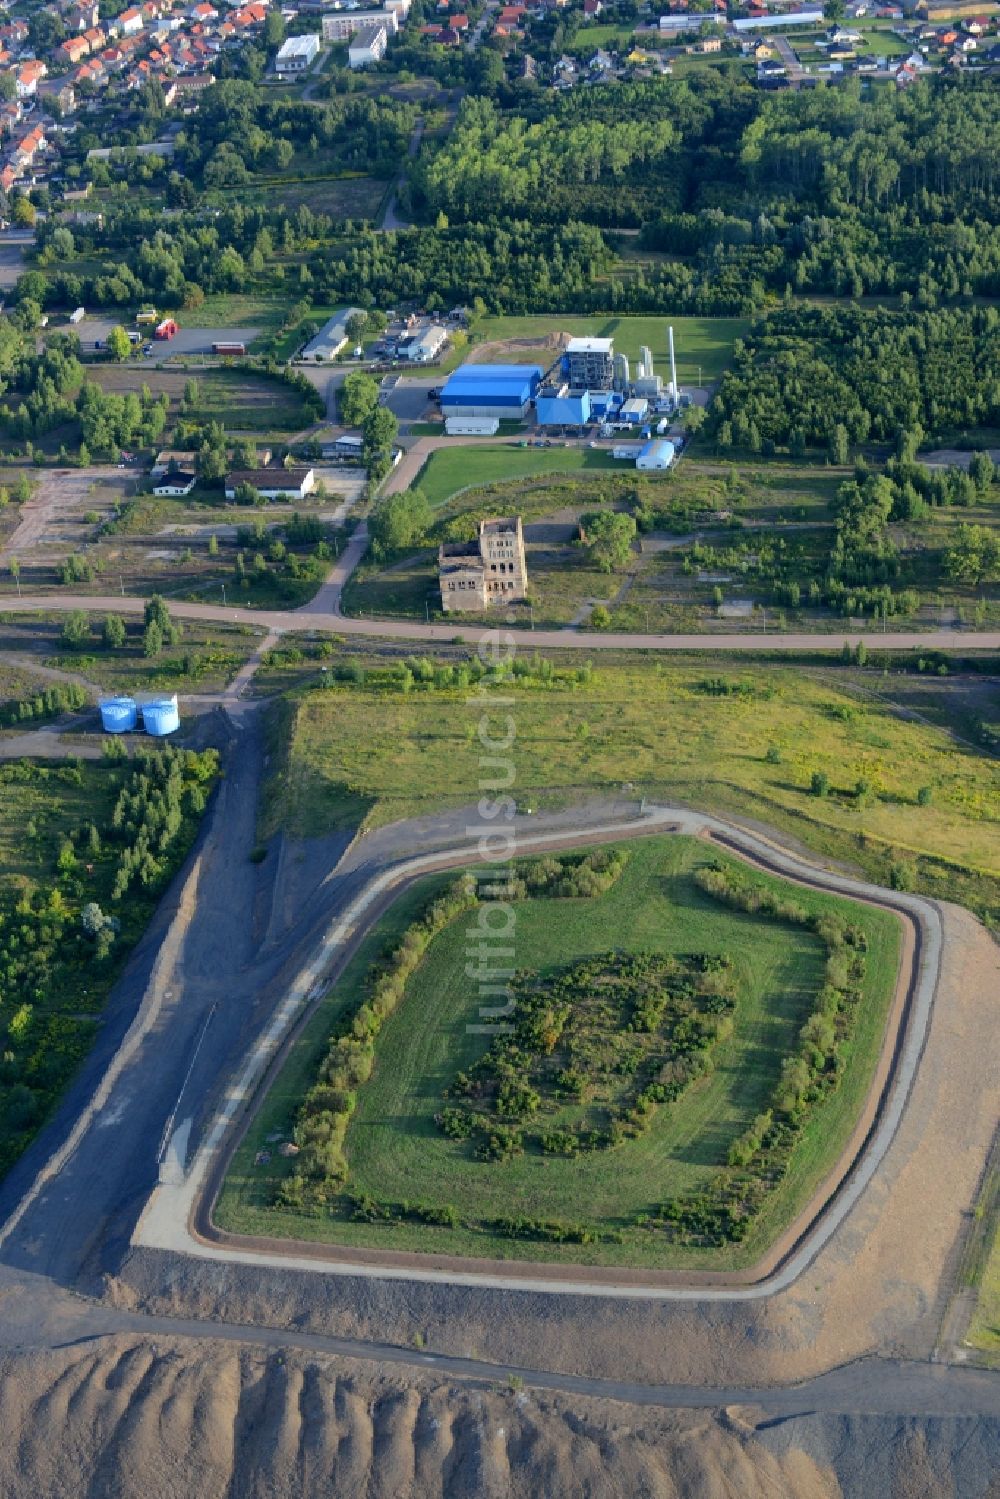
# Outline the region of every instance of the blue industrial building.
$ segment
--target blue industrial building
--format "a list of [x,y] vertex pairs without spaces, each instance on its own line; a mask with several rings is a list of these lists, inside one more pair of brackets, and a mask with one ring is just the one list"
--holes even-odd
[[534,400],[544,371],[536,365],[490,365],[464,364],[450,376],[443,388],[440,401],[444,416],[494,417],[517,420],[523,418]]
[[571,390],[567,387],[542,386],[536,398],[536,418],[539,426],[584,427],[591,421],[591,396],[588,390]]

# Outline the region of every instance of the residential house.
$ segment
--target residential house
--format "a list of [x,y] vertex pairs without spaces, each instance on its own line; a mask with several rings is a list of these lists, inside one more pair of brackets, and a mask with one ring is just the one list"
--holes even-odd
[[131,7],[121,13],[112,24],[112,29],[122,36],[133,36],[142,31],[143,23],[141,11],[137,8]]
[[77,35],[66,38],[55,49],[55,57],[60,64],[75,66],[90,54],[91,49],[89,43],[83,35]]
[[584,0],[583,10],[584,19],[595,20],[603,13],[604,6],[601,0]]
[[19,99],[31,98],[35,96],[38,84],[48,73],[47,65],[42,60],[31,60],[23,63],[18,67],[15,77],[16,94]]

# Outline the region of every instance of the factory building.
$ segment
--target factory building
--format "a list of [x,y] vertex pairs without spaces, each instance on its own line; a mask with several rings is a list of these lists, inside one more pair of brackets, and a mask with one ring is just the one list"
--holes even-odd
[[524,418],[537,393],[544,371],[537,365],[488,365],[465,364],[451,375],[442,389],[440,401],[443,416],[496,417],[501,420],[520,420]]
[[646,418],[650,407],[647,399],[638,397],[633,397],[623,403],[620,412],[620,420],[639,426]]
[[570,339],[562,357],[562,369],[568,383],[573,389],[610,390],[614,384],[615,367],[613,339],[585,337]]
[[539,389],[536,399],[536,418],[539,426],[584,427],[591,421],[591,398],[588,389],[572,389],[566,384],[556,385],[544,385]]
[[443,611],[483,612],[491,607],[525,599],[527,589],[527,576],[521,516],[480,520],[478,538],[475,542],[442,544],[439,550],[439,576]]

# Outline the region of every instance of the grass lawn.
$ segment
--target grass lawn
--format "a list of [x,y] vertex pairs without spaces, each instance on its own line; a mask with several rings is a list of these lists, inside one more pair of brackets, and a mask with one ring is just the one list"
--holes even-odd
[[544,474],[561,472],[622,470],[623,464],[612,459],[609,452],[576,446],[567,448],[557,444],[550,448],[522,448],[516,445],[492,446],[468,446],[438,449],[430,454],[416,481],[427,497],[433,510],[440,509],[461,489],[508,480],[517,480]]
[[[501,1164],[475,1160],[467,1144],[447,1139],[433,1121],[447,1087],[487,1049],[491,1039],[469,1029],[479,1020],[477,986],[465,976],[467,916],[460,918],[437,937],[377,1043],[375,1073],[362,1088],[346,1141],[351,1188],[383,1200],[455,1205],[463,1221],[457,1230],[410,1225],[366,1225],[301,1215],[298,1233],[345,1242],[459,1253],[647,1265],[752,1263],[830,1169],[852,1128],[877,1056],[897,963],[898,928],[892,916],[815,893],[796,895],[809,910],[839,910],[866,928],[870,951],[862,1014],[841,1087],[817,1109],[794,1154],[792,1168],[743,1246],[710,1251],[669,1246],[657,1232],[635,1228],[630,1221],[668,1196],[709,1186],[731,1142],[768,1103],[782,1066],[812,1008],[822,979],[825,950],[814,934],[797,927],[732,911],[700,892],[690,875],[712,855],[693,839],[658,838],[636,842],[623,875],[605,896],[588,900],[529,900],[517,904],[516,963],[519,969],[540,973],[609,949],[732,956],[739,990],[733,1035],[719,1045],[715,1072],[691,1086],[673,1106],[660,1108],[648,1133],[617,1148],[567,1159],[530,1152]],[[219,1221],[259,1231],[289,1233],[288,1212],[265,1230],[267,1190],[254,1158],[260,1129],[276,1128],[270,1115],[244,1144],[232,1170]],[[493,1236],[483,1219],[519,1213],[623,1230],[623,1242],[560,1249]],[[345,1001],[357,1001],[360,964],[330,996],[327,1026]],[[282,1089],[286,1118],[291,1091]]]
[[[997,865],[1000,782],[996,760],[954,740],[944,728],[901,718],[837,685],[836,667],[819,670],[745,662],[722,673],[730,688],[745,683],[745,693],[715,691],[718,663],[601,660],[587,685],[513,688],[517,734],[515,791],[521,806],[538,805],[549,794],[603,793],[628,781],[635,791],[704,807],[736,809],[788,829],[820,852],[855,863],[884,884],[894,868],[933,895],[965,903],[995,924],[1000,923]],[[435,691],[427,703],[419,686],[407,695],[347,685],[309,693],[293,707],[286,748],[275,756],[266,822],[305,835],[341,824],[344,788],[374,805],[370,819],[376,823],[476,801],[480,772],[475,716],[462,689]],[[832,792],[820,798],[808,790],[814,770],[828,774]],[[892,695],[892,680],[873,670],[865,674],[876,691]],[[853,793],[859,778],[871,783],[872,793],[862,804]],[[918,806],[917,792],[927,785],[931,803]],[[764,758],[772,745],[781,758],[775,765]]]
[[310,424],[310,418],[300,396],[282,382],[263,374],[224,368],[198,369],[189,373],[182,369],[151,368],[143,361],[131,361],[125,365],[95,365],[88,376],[106,391],[119,393],[140,390],[147,384],[154,395],[165,392],[170,399],[172,415],[176,415],[188,383],[193,380],[197,388],[197,420],[222,422],[229,432],[296,432]]
[[[749,324],[745,318],[670,316],[668,310],[662,317],[640,316],[553,314],[517,316],[485,317],[471,324],[469,345],[446,356],[440,370],[447,372],[461,364],[484,342],[533,339],[542,341],[564,332],[572,336],[614,337],[616,352],[623,353],[635,364],[642,345],[650,347],[658,371],[665,380],[669,380],[667,324],[673,324],[679,381],[684,385],[696,382],[700,366],[703,383],[719,378],[731,361],[733,341],[747,332]],[[541,351],[491,352],[491,360],[533,362]]]
[[985,1355],[987,1362],[993,1365],[1000,1364],[1000,1182],[994,1168],[981,1195],[977,1210],[988,1214],[989,1227],[984,1237],[985,1263],[975,1263],[970,1267],[979,1280],[978,1302],[967,1335],[967,1341]]

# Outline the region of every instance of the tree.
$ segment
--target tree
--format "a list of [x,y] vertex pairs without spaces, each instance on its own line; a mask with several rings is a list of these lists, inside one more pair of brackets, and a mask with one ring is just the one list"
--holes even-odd
[[835,23],[842,21],[846,13],[846,5],[845,0],[824,0],[823,9],[823,15],[826,20]]
[[992,458],[988,452],[980,451],[973,454],[970,460],[968,472],[980,494],[987,493],[994,479],[995,473],[995,466]]
[[829,455],[831,463],[840,466],[846,465],[849,460],[849,435],[846,428],[843,424],[836,424],[832,431],[829,443]]
[[627,565],[637,530],[634,518],[626,513],[608,511],[584,516],[582,522],[589,560],[603,572],[619,570]]
[[124,620],[121,616],[110,614],[105,617],[102,631],[103,643],[107,649],[118,649],[125,645],[127,632]]
[[159,594],[153,594],[146,604],[144,611],[144,622],[147,628],[154,624],[160,632],[161,641],[174,646],[181,637],[181,626],[172,619],[165,601]]
[[124,327],[116,326],[110,330],[106,342],[108,352],[115,361],[124,362],[131,356],[132,346]]
[[346,331],[349,339],[355,344],[360,343],[363,339],[368,329],[368,314],[363,312],[354,314],[347,320]]
[[14,201],[12,209],[12,217],[14,225],[21,228],[29,228],[34,226],[36,219],[36,211],[34,206],[27,197],[20,195]]
[[373,514],[370,523],[370,530],[374,546],[383,553],[398,551],[415,543],[424,533],[431,523],[432,511],[426,496],[420,488],[415,488],[386,497],[380,501]]
[[338,394],[338,409],[341,420],[347,427],[362,427],[378,406],[379,384],[374,378],[359,369],[347,375]]
[[816,771],[811,775],[810,789],[812,794],[819,797],[825,797],[829,790],[829,778],[824,772]]
[[944,553],[944,569],[947,576],[954,581],[975,587],[984,582],[1000,577],[1000,536],[983,525],[962,524],[957,529],[953,543]]
[[62,644],[72,649],[77,649],[90,640],[91,636],[90,624],[86,613],[81,610],[73,610],[65,619],[60,634],[60,639]]
[[148,659],[152,659],[158,656],[163,647],[163,633],[155,619],[151,620],[145,627],[143,642],[143,654]]
[[268,11],[264,26],[263,39],[269,51],[279,49],[286,37],[286,26],[280,10],[275,8]]
[[106,925],[108,921],[99,904],[95,902],[89,902],[81,909],[80,921],[82,929],[88,936],[95,938]]

